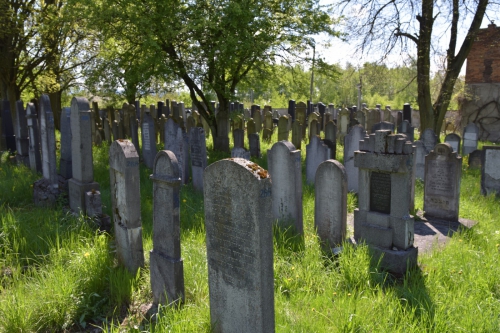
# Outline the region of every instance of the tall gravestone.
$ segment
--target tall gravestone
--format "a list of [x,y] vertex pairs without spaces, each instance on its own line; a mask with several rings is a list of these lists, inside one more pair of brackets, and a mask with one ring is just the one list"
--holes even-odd
[[295,122],[295,109],[296,105],[295,100],[289,100],[288,109],[288,113],[291,117],[293,122],[294,120]]
[[302,126],[300,122],[296,121],[294,121],[292,125],[292,144],[298,149],[302,148],[301,147],[302,141]]
[[71,122],[71,108],[67,107],[63,107],[61,112],[60,123],[60,141],[61,145],[60,154],[60,175],[67,179],[72,179],[72,145]]
[[48,95],[43,94],[40,98],[40,128],[42,159],[42,169],[44,178],[49,180],[51,185],[55,188],[58,187],[56,155],[55,129],[53,113]]
[[38,119],[36,107],[34,103],[27,103],[27,122],[29,133],[29,151],[30,167],[33,171],[42,173],[42,165],[40,151],[40,136],[39,132]]
[[398,133],[403,134],[405,134],[408,140],[412,142],[414,141],[414,127],[411,126],[411,122],[410,124],[407,120],[403,120],[399,126],[397,127]]
[[234,147],[244,148],[244,135],[245,137],[244,130],[239,128],[233,131],[233,139]]
[[410,104],[409,103],[405,103],[403,107],[403,115],[402,119],[403,121],[406,120],[411,126],[412,122],[412,109]]
[[473,151],[477,149],[478,142],[479,136],[479,127],[474,123],[470,123],[464,128],[463,137],[463,155],[467,155]]
[[414,167],[415,169],[415,177],[423,180],[425,177],[425,157],[427,154],[427,152],[424,145],[422,141],[418,140],[413,143],[415,147]]
[[460,155],[461,150],[460,144],[461,146],[461,140],[460,136],[454,133],[449,133],[451,134],[446,135],[445,140],[446,143],[450,144],[451,148],[452,146],[453,151]]
[[306,147],[306,179],[308,184],[314,184],[316,171],[319,165],[323,162],[329,159],[331,154],[330,150],[321,140],[318,136],[312,136],[310,143]]
[[255,163],[241,159],[227,160],[217,162],[207,167],[204,176],[204,201],[210,307],[211,327],[213,332],[267,333],[275,331],[274,314],[273,234],[272,230],[273,220],[272,214],[271,181],[267,172]]
[[461,176],[462,159],[449,143],[439,143],[425,158],[424,206],[425,217],[430,218],[435,218],[450,221],[458,221],[459,217],[460,186]]
[[257,133],[251,133],[248,135],[249,143],[250,156],[259,158],[261,157],[260,142],[259,134]]
[[301,155],[300,150],[296,150],[292,143],[285,141],[279,141],[274,144],[267,154],[268,166],[268,170],[272,180],[272,200],[273,204],[272,209],[274,218],[278,220],[278,224],[284,228],[293,228],[296,233],[303,234],[302,191],[302,178]]
[[[136,106],[130,104],[128,108],[130,117],[130,122],[128,125],[130,129],[130,133],[132,141],[135,147],[138,154],[140,154],[139,137],[138,128],[139,130],[139,122],[137,117],[136,119],[136,113],[141,110],[139,110],[138,106],[138,102],[136,100]],[[122,136],[123,138],[123,133]]]
[[151,169],[153,168],[154,161],[157,153],[156,140],[155,122],[148,109],[146,109],[143,115],[143,118],[141,126],[142,144],[142,153],[144,162],[147,167]]
[[344,164],[346,171],[347,175],[348,191],[358,192],[358,187],[359,173],[358,169],[354,164],[354,159],[355,151],[359,150],[359,141],[365,138],[365,132],[363,126],[357,125],[353,126],[348,134],[344,139]]
[[371,131],[373,126],[377,123],[379,123],[381,119],[379,110],[371,110],[369,111],[368,112],[366,122],[366,129],[372,133]]
[[318,167],[315,178],[315,213],[314,217],[315,227],[323,249],[329,251],[334,248],[339,248],[346,237],[347,227],[347,175],[344,166],[339,162],[333,159],[330,159],[321,163]]
[[150,273],[151,287],[153,294],[153,303],[158,304],[176,304],[184,301],[184,288],[183,261],[181,257],[180,224],[180,187],[181,183],[180,172],[176,157],[172,152],[166,150],[158,152],[154,162],[153,173],[150,177],[153,182],[153,230],[152,234],[153,248],[150,252]]
[[342,143],[345,136],[346,136],[349,130],[350,118],[350,114],[349,110],[345,109],[345,110],[340,111],[338,115],[338,123],[337,121],[338,127],[337,125],[338,131],[338,139],[340,139]]
[[191,168],[192,180],[194,189],[198,191],[203,191],[203,175],[204,171],[207,166],[207,161],[206,140],[204,130],[202,127],[195,127],[191,129],[189,137]]
[[337,127],[333,121],[328,121],[325,126],[325,137],[324,142],[330,149],[330,159],[336,159],[336,143]]
[[380,261],[381,267],[397,274],[405,274],[408,269],[417,265],[418,249],[413,246],[414,234],[414,218],[410,214],[410,209],[412,198],[413,149],[411,143],[406,141],[406,138],[398,135],[391,135],[389,130],[378,131],[366,139],[360,142],[360,149],[355,154],[355,166],[359,168],[358,208],[354,213],[354,236],[357,241],[364,240],[369,247],[376,262]]
[[423,143],[427,154],[432,150],[433,150],[435,146],[437,143],[437,136],[433,130],[429,128],[428,128],[423,131],[423,132],[420,138],[420,139]]
[[181,172],[181,177],[183,184],[187,184],[189,177],[189,160],[188,141],[187,134],[185,134],[178,124],[173,118],[168,118],[165,127],[165,150],[169,150],[174,153],[178,161]]
[[6,144],[6,148],[11,152],[16,151],[16,141],[15,134],[9,101],[5,99],[2,102],[2,110],[1,108],[2,116],[1,118],[2,122],[2,137]]
[[144,266],[144,253],[142,239],[141,202],[139,197],[140,191],[139,156],[132,142],[128,140],[117,140],[112,143],[109,152],[110,185],[112,207],[116,244],[116,251],[119,262],[123,265],[134,275],[139,268]]
[[[295,114],[296,112],[296,120],[294,120],[299,122],[301,126],[301,130],[302,134],[301,137],[304,138],[306,137],[306,130],[307,126],[306,122],[307,116],[307,106],[304,102],[300,102],[296,104]],[[297,146],[296,147],[297,149],[301,149]]]
[[366,119],[365,112],[362,110],[358,110],[356,113],[356,118],[360,126],[361,125],[364,129],[366,125]]
[[253,119],[255,123],[255,129],[257,133],[260,133],[262,130],[262,116],[260,112],[260,110],[256,110],[254,114],[253,115]]
[[29,136],[27,123],[26,112],[22,100],[16,101],[16,109],[17,113],[16,122],[16,132],[15,136],[16,140],[16,148],[17,152],[16,156],[16,160],[18,164],[23,164],[29,167]]
[[491,193],[496,193],[496,195],[500,195],[500,147],[496,146],[483,146],[482,150],[481,181],[481,194],[485,195],[489,195]]
[[288,120],[288,116],[282,116],[279,118],[278,125],[278,141],[282,141],[284,140],[289,141],[289,137]]
[[86,193],[90,191],[99,191],[99,185],[93,178],[92,136],[91,131],[91,113],[88,100],[81,97],[74,97],[71,102],[71,129],[72,139],[71,143],[72,157],[72,178],[68,181],[69,193],[69,200],[70,208],[75,212],[81,211],[86,214],[85,197]]

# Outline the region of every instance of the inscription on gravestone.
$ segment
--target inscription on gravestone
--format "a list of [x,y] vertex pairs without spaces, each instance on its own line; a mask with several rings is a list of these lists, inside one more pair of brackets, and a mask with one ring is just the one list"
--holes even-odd
[[373,172],[372,171],[370,179],[370,210],[386,214],[390,214],[391,204],[391,175],[387,173]]
[[202,167],[203,165],[201,153],[201,146],[198,144],[192,144],[191,147],[191,162],[192,166],[197,167]]
[[428,168],[429,172],[425,177],[430,177],[429,182],[425,184],[428,186],[427,191],[430,194],[447,196],[454,191],[454,185],[453,176],[450,170],[453,170],[453,163],[445,163],[441,161],[432,160],[426,162],[429,164]]
[[144,150],[148,150],[149,152],[151,146],[150,139],[149,127],[147,123],[145,123],[142,130],[143,130],[143,135],[144,141],[143,146]]

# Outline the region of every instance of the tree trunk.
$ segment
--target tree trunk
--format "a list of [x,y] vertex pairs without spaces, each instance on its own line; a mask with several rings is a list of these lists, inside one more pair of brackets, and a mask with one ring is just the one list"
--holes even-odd
[[62,105],[61,98],[62,100],[62,92],[63,91],[59,90],[54,92],[48,93],[48,95],[50,100],[51,108],[53,113],[54,119],[54,124],[56,129],[61,130],[60,125],[60,124]]

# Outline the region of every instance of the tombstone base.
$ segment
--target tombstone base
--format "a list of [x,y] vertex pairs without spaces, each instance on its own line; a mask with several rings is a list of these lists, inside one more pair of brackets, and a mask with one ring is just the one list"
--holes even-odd
[[172,305],[176,305],[184,302],[184,286],[183,263],[182,259],[176,259],[165,256],[158,252],[151,250],[150,255],[151,287],[153,294],[153,304]]
[[118,259],[132,274],[136,274],[138,269],[144,266],[144,255],[142,239],[142,227],[128,228],[120,222],[115,221],[114,225]]
[[397,251],[378,247],[372,245],[368,245],[369,250],[372,257],[372,263],[377,264],[380,260],[380,267],[394,274],[399,275],[403,275],[410,269],[417,266],[418,248],[411,247],[406,250]]
[[61,194],[61,190],[60,186],[55,186],[47,179],[42,177],[42,179],[35,181],[33,185],[33,190],[34,202],[36,206],[47,207],[53,207],[56,203]]
[[29,155],[16,155],[16,161],[18,165],[24,165],[28,167],[30,167],[30,162]]
[[73,178],[68,181],[69,204],[72,211],[77,212],[81,211],[86,215],[85,196],[86,192],[93,191],[99,191],[99,185],[97,182],[83,183]]

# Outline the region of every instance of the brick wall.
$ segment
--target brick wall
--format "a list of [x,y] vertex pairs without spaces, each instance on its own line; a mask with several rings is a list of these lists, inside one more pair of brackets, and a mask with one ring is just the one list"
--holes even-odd
[[490,24],[487,29],[481,29],[478,33],[467,59],[466,76],[466,84],[477,83],[500,83],[500,27],[498,27],[494,24]]

